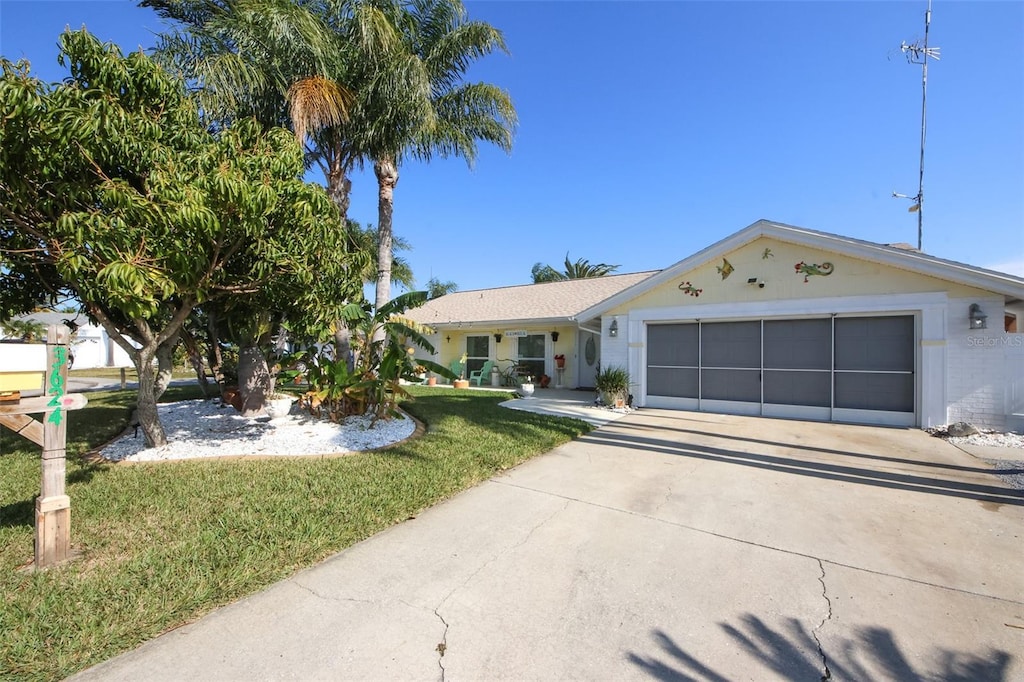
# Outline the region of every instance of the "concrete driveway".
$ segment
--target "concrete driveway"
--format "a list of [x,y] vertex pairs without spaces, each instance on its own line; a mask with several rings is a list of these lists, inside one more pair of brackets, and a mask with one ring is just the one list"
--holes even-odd
[[81,675],[81,679],[342,679],[427,680],[539,679],[820,680],[828,668],[833,680],[1008,680],[1024,678],[1024,497],[989,474],[987,465],[922,432],[643,409],[460,495],[317,566]]

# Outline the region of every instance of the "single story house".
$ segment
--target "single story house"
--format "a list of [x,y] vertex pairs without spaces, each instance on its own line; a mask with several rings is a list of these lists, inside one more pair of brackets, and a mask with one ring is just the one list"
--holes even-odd
[[[762,220],[660,271],[454,293],[433,300],[408,315],[434,329],[435,361],[445,365],[467,353],[471,370],[489,360],[525,363],[567,388],[592,387],[598,367],[623,366],[630,373],[635,404],[643,406],[859,423],[928,427],[962,420],[993,429],[1024,429],[1024,334],[1018,333],[1024,313],[1024,278],[933,257],[905,245],[884,245]],[[564,355],[564,369],[558,370],[556,356]]]
[[[14,319],[34,322],[45,326],[63,324],[72,330],[71,341],[71,351],[73,355],[73,368],[80,369],[107,367],[132,367],[133,363],[127,353],[114,341],[109,336],[103,326],[95,325],[82,313],[38,312],[20,316]],[[46,343],[45,336],[37,342]]]

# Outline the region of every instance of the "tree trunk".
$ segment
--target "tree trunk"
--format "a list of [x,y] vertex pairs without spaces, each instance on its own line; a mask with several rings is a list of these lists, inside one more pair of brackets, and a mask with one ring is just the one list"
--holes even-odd
[[205,366],[203,355],[195,338],[189,331],[183,330],[181,336],[182,341],[185,346],[188,357],[191,364],[204,397],[209,398],[209,384],[206,375]]
[[142,347],[132,358],[137,370],[139,381],[137,397],[137,417],[144,436],[147,448],[159,447],[167,444],[166,435],[158,415],[156,386],[157,382],[156,370],[153,365],[153,360],[156,353],[156,348]]
[[207,360],[215,380],[223,390],[225,384],[223,370],[223,359],[217,327],[217,321],[215,313],[212,311],[208,313],[207,326],[208,339],[207,356]]
[[344,359],[351,371],[353,364],[351,349],[351,333],[344,320],[337,320],[334,335],[335,360]]
[[[195,302],[187,297],[173,310],[170,321],[161,333],[154,333],[145,319],[134,319],[129,326],[118,328],[103,308],[94,303],[88,305],[89,310],[107,332],[108,336],[127,353],[135,365],[139,380],[137,414],[148,447],[158,447],[167,444],[166,434],[159,419],[157,408],[157,371],[152,365],[162,341],[173,350],[173,340],[177,338],[186,320],[195,306]],[[139,347],[132,345],[123,334],[129,334]]]
[[251,345],[241,347],[239,352],[238,371],[239,391],[243,399],[240,411],[243,417],[255,417],[263,408],[267,394],[270,390],[270,373],[266,358],[258,346]]
[[[374,169],[378,184],[378,230],[379,236],[378,269],[376,284],[375,309],[379,310],[390,301],[391,274],[393,254],[393,204],[394,192],[399,176],[396,161],[391,157],[387,156],[374,162]],[[383,328],[374,335],[374,341],[383,339]]]
[[154,390],[154,394],[157,401],[162,396],[171,381],[173,374],[173,353],[174,349],[177,344],[177,336],[172,340],[170,340],[159,346],[156,351],[157,367]]
[[341,215],[340,225],[344,227],[347,223],[347,214],[350,203],[351,180],[347,176],[346,170],[340,160],[340,155],[336,155],[326,172],[326,188],[329,196],[338,209]]

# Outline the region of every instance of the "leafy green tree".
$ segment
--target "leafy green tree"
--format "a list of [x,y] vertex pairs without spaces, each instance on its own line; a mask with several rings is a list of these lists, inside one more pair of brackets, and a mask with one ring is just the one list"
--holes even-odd
[[432,277],[427,283],[428,300],[432,300],[456,291],[458,290],[458,285],[453,281],[442,281],[436,277]]
[[387,11],[401,41],[374,65],[375,77],[370,80],[370,86],[358,92],[353,112],[353,123],[362,126],[363,147],[373,163],[378,185],[378,216],[379,246],[375,306],[382,309],[391,296],[394,192],[399,176],[398,167],[407,156],[427,161],[433,157],[462,156],[471,166],[478,155],[477,141],[490,142],[509,152],[517,119],[509,93],[491,84],[463,82],[469,67],[478,59],[498,50],[508,52],[501,32],[485,22],[470,20],[460,0],[413,0],[407,3],[392,3]]
[[533,283],[539,283],[606,276],[616,271],[621,266],[602,263],[593,264],[583,258],[571,262],[567,253],[564,263],[564,271],[559,271],[549,265],[541,263],[535,263],[531,271]]
[[182,84],[141,52],[124,57],[116,46],[104,44],[83,30],[62,34],[60,62],[69,66],[71,78],[49,86],[30,75],[27,62],[0,61],[0,273],[0,308],[6,310],[53,295],[74,295],[131,357],[139,374],[138,416],[149,447],[166,443],[155,402],[169,373],[172,352],[184,323],[196,307],[228,298],[266,305],[280,281],[295,282],[284,291],[289,295],[301,290],[306,309],[330,316],[330,300],[316,284],[324,278],[346,281],[345,245],[337,237],[337,213],[321,188],[302,182],[302,152],[291,133],[279,128],[265,131],[253,119],[241,119],[211,135]]

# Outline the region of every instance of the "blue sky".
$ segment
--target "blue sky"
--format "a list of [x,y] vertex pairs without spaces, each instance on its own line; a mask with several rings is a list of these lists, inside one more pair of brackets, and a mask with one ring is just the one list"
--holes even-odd
[[[890,198],[893,191],[914,195],[917,190],[921,93],[921,67],[907,64],[898,46],[922,37],[926,0],[907,2],[582,2],[489,0],[466,3],[472,17],[490,22],[504,32],[512,55],[492,55],[469,74],[510,90],[521,121],[511,155],[485,147],[472,171],[459,159],[404,164],[395,197],[395,231],[415,247],[406,254],[421,284],[433,275],[456,282],[462,290],[527,283],[535,261],[560,265],[565,256],[621,265],[621,273],[663,268],[762,218],[879,242],[916,242],[917,223],[907,201]],[[934,2],[930,43],[941,48],[941,61],[930,63],[925,184],[924,250],[933,255],[1024,275],[1024,2]],[[55,63],[55,41],[63,25],[80,26],[127,48],[152,45],[161,22],[151,13],[119,0],[73,2],[0,0],[0,52],[7,58],[28,57],[42,77],[53,81],[65,75]],[[351,218],[376,224],[376,184],[370,171],[354,177]]]

